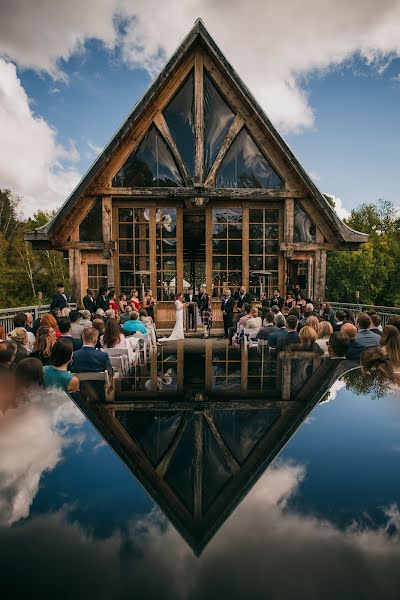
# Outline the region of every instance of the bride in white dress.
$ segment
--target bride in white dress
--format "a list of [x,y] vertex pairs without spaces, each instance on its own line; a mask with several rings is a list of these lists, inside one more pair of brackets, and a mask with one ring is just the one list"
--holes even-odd
[[176,322],[173,330],[170,336],[159,340],[160,342],[171,341],[184,340],[184,310],[183,293],[178,293],[176,299],[175,303],[176,311]]

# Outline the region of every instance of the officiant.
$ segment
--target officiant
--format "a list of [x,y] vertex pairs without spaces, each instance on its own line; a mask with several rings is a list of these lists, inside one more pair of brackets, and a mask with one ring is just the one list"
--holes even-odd
[[195,310],[197,310],[196,305],[198,300],[197,296],[194,292],[193,287],[189,287],[188,292],[184,294],[184,299],[187,306],[187,321],[189,329],[195,329],[196,322],[195,315]]

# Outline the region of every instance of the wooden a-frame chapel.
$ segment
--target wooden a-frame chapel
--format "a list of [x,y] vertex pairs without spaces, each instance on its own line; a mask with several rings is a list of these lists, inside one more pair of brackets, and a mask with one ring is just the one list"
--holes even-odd
[[251,273],[268,270],[268,287],[277,286],[284,292],[288,282],[299,283],[307,296],[317,300],[325,296],[326,251],[358,248],[369,236],[352,230],[343,223],[294,156],[204,27],[199,19],[165,67],[51,222],[26,236],[35,248],[51,248],[68,252],[72,300],[80,300],[88,287],[96,290],[105,285],[114,287],[118,294],[144,285],[151,288],[157,299],[157,323],[160,327],[172,325],[175,319],[174,295],[190,283],[196,287],[204,283],[213,299],[214,321],[221,321],[220,298],[226,286],[236,290],[242,284],[257,298],[260,290],[260,278]]

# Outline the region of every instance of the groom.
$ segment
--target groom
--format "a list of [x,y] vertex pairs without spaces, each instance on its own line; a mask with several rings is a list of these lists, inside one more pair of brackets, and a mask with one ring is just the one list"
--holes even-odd
[[212,325],[212,310],[209,295],[207,294],[205,286],[201,286],[200,291],[197,302],[197,305],[201,316],[201,320],[204,328],[204,333],[203,337],[208,339]]

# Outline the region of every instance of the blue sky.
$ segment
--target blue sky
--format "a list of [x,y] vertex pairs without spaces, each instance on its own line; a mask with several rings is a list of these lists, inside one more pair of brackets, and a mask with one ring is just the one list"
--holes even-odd
[[269,0],[250,0],[251,10],[239,0],[231,0],[229,12],[222,2],[214,5],[207,0],[194,0],[189,4],[171,0],[168,5],[161,5],[154,0],[138,0],[134,5],[126,0],[88,1],[83,5],[78,1],[42,0],[38,3],[3,1],[0,10],[0,139],[0,187],[8,187],[21,196],[26,215],[38,208],[56,208],[64,201],[101,149],[113,135],[166,60],[200,16],[213,37],[265,110],[305,168],[314,178],[320,189],[339,198],[339,212],[342,205],[347,211],[363,202],[376,202],[380,197],[398,204],[397,178],[400,130],[399,104],[400,92],[400,0],[353,0],[350,11],[347,0],[307,0],[303,3],[291,0],[280,6]]

